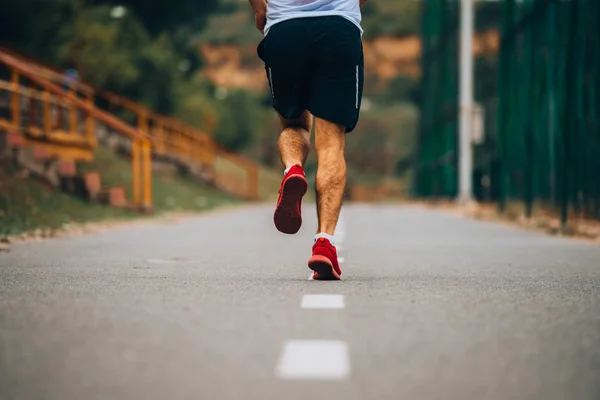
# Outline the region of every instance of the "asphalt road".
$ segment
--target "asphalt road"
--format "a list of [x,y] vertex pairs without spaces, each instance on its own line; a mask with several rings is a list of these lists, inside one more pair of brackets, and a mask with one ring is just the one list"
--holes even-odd
[[[305,225],[297,236],[281,236],[273,227],[270,207],[250,208],[206,216],[180,223],[132,226],[94,235],[20,244],[0,257],[0,400],[35,400],[152,399],[337,400],[374,399],[512,399],[600,399],[600,246],[470,220],[411,207],[354,206],[346,208],[343,282],[310,282],[306,262],[309,257],[315,219],[310,205],[305,206]],[[334,309],[303,309],[303,301],[325,307]],[[317,300],[303,297],[312,294],[337,295]]]

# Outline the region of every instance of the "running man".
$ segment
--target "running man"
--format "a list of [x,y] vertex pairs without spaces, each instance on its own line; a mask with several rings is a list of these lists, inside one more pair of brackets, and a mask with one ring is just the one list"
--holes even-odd
[[339,280],[342,274],[338,261],[334,238],[346,184],[345,135],[354,130],[359,118],[364,78],[364,64],[362,43],[361,8],[367,0],[259,0],[249,0],[255,15],[256,27],[265,36],[258,47],[258,55],[264,63],[275,110],[278,114],[282,130],[277,144],[285,170],[274,215],[275,226],[283,234],[296,234],[302,225],[301,204],[308,187],[303,167],[310,149],[310,137],[314,119],[317,162],[316,186],[318,226],[308,266],[314,271],[313,278],[323,280]]

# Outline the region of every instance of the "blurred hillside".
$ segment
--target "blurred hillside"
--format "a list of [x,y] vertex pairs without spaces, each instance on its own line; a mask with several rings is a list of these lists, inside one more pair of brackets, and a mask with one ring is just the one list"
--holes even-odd
[[[0,36],[3,45],[64,69],[75,68],[84,80],[139,101],[162,113],[172,115],[211,132],[226,147],[280,168],[275,145],[277,122],[271,109],[264,69],[256,55],[256,46],[261,39],[246,0],[155,0],[149,3],[138,0],[29,0],[4,0],[0,5]],[[402,176],[407,173],[415,139],[418,115],[414,103],[418,97],[418,81],[420,73],[420,2],[411,0],[371,0],[364,8],[364,41],[366,64],[365,98],[362,118],[357,129],[349,138],[348,157],[351,168],[350,180],[377,180],[384,176]],[[489,73],[498,42],[495,27],[498,6],[493,3],[481,3],[477,15],[479,33],[476,39],[476,51],[482,58],[478,65],[480,70]],[[314,168],[314,158],[308,168]]]

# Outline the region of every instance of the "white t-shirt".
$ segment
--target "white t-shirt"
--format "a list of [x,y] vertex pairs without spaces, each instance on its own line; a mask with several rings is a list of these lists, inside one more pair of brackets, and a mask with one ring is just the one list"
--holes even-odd
[[265,28],[265,35],[267,35],[270,28],[277,23],[287,20],[297,18],[327,16],[340,16],[346,18],[357,26],[362,34],[361,21],[361,13],[359,0],[267,0],[267,22]]

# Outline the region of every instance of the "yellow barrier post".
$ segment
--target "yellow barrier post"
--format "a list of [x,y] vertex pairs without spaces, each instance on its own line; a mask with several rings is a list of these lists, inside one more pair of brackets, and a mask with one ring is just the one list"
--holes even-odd
[[64,110],[64,100],[60,99],[57,99],[55,103],[55,107],[57,111],[56,122],[52,129],[61,131],[64,130],[63,112]]
[[[70,133],[74,134],[74,133],[78,132],[77,119],[76,109],[74,104],[71,102],[69,102],[69,127]],[[70,94],[75,97],[76,93],[74,89],[72,87],[70,90]]]
[[149,141],[145,140],[142,145],[142,163],[143,172],[143,207],[145,211],[151,211],[153,203],[152,194],[152,163],[151,146]]
[[12,70],[12,84],[13,88],[12,93],[12,119],[13,129],[19,129],[21,124],[20,111],[20,104],[19,81],[20,79],[19,74],[16,70]]
[[50,93],[46,90],[44,90],[43,95],[43,130],[45,135],[49,135],[51,133],[52,127],[50,103]]
[[[142,181],[137,183],[142,185],[141,190],[141,203],[139,204],[140,208],[146,211],[150,209],[152,205],[152,179],[150,142],[147,139],[139,142],[139,148],[141,152],[140,158],[141,166],[141,171],[138,170],[138,174]],[[137,115],[138,125],[138,129],[141,134],[149,136],[149,124],[147,111],[143,108],[138,108],[134,111]]]
[[132,160],[132,183],[133,189],[132,193],[133,197],[133,203],[136,209],[140,204],[140,167],[139,163],[140,159],[139,139],[133,139],[132,142],[131,156]]
[[92,117],[92,112],[95,106],[94,102],[94,98],[93,94],[87,93],[87,100],[88,112],[85,118],[86,135],[88,139],[91,146],[93,146],[96,141],[95,126],[95,121],[93,115]]
[[148,129],[148,116],[146,111],[142,109],[137,109],[136,111],[138,123],[138,130],[143,134],[149,134]]

